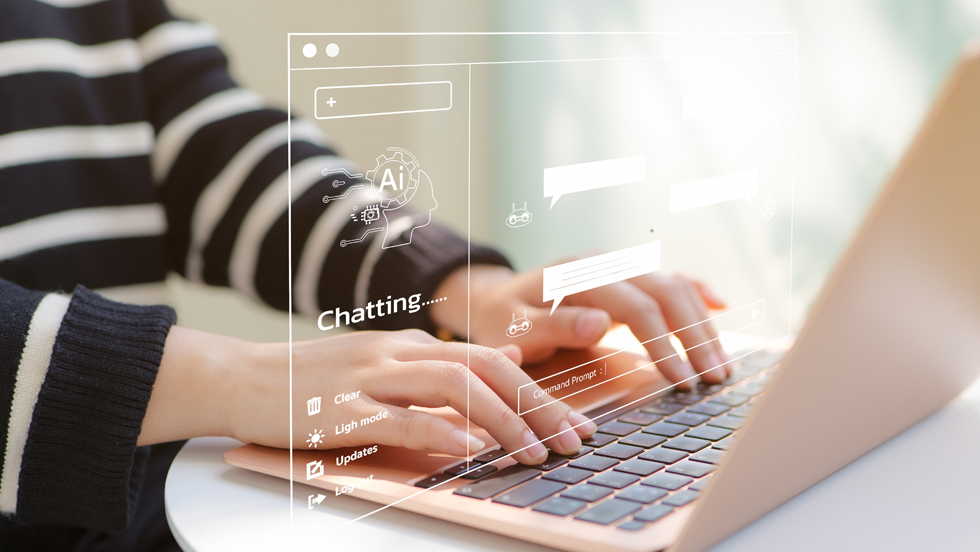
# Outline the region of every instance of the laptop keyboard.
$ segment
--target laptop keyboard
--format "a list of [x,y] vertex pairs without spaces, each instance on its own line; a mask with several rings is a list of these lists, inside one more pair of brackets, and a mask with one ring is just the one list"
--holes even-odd
[[501,449],[489,451],[416,483],[418,487],[429,488],[462,473],[462,479],[473,480],[457,489],[454,494],[554,515],[602,525],[616,525],[623,530],[640,530],[670,514],[673,510],[697,500],[752,410],[754,402],[770,380],[780,356],[759,352],[745,356],[723,384],[700,385],[692,392],[666,392],[632,410],[602,420],[595,435],[584,441],[579,453],[561,456],[551,451],[545,462],[537,466],[514,465],[501,469],[486,464],[506,455]]

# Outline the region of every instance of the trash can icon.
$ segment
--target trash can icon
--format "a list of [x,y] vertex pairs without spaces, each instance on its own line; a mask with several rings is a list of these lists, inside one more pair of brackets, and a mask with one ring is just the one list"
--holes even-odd
[[308,415],[311,416],[319,413],[321,405],[321,397],[315,397],[307,401]]

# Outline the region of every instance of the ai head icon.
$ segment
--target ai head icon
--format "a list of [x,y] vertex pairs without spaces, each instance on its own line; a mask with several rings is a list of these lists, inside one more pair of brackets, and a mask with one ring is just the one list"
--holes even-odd
[[524,311],[524,316],[520,319],[516,319],[516,314],[512,314],[512,324],[507,328],[506,335],[511,338],[515,338],[526,334],[532,329],[532,324],[530,320],[526,318],[526,311]]

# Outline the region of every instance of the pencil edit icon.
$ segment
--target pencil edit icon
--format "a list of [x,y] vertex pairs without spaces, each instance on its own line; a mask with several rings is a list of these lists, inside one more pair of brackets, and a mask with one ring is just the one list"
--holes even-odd
[[306,464],[306,479],[310,480],[314,478],[322,476],[324,473],[323,460],[317,460]]

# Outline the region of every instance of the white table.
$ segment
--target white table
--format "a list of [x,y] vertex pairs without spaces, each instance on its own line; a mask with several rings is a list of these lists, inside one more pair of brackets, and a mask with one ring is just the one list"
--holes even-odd
[[[978,383],[942,410],[849,465],[715,547],[714,552],[759,551],[864,551],[868,550],[964,552],[980,549],[980,386]],[[507,550],[511,552],[543,551],[547,548],[390,508],[343,529],[325,534],[321,529],[376,509],[377,505],[349,497],[332,497],[308,513],[304,499],[313,489],[297,483],[294,533],[290,543],[289,482],[226,465],[221,454],[240,444],[232,439],[204,438],[190,441],[179,453],[169,473],[165,492],[168,521],[179,543],[187,551],[296,549],[300,550],[393,550],[434,552],[456,550]],[[887,381],[878,391],[887,392]]]

